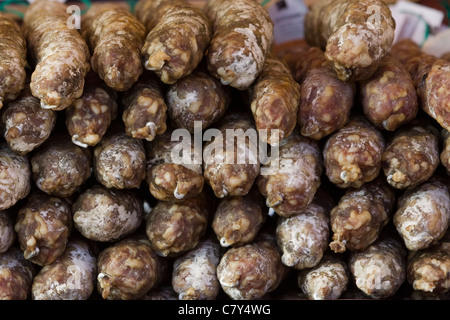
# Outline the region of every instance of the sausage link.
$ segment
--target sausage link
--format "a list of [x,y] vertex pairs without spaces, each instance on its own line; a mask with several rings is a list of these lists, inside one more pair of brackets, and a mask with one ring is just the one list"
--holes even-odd
[[450,241],[447,239],[435,245],[423,250],[412,251],[408,256],[407,263],[407,280],[414,290],[425,293],[433,293],[433,295],[447,293],[450,289],[450,276],[448,272],[450,265]]
[[252,189],[248,194],[244,196],[228,197],[221,199],[214,214],[211,226],[219,242],[222,247],[237,246],[241,246],[253,242],[258,234],[263,225],[266,220],[266,214],[264,211],[264,200],[259,191]]
[[69,106],[74,100],[82,95],[85,76],[90,68],[89,62],[90,56],[89,49],[85,41],[76,29],[69,28],[68,23],[69,14],[65,4],[47,0],[39,0],[32,3],[25,13],[22,29],[27,42],[32,62],[36,65],[31,77],[30,87],[34,96],[40,100],[42,107],[55,110],[62,110]]
[[143,71],[141,53],[140,51],[143,45],[146,34],[145,28],[128,9],[127,7],[120,4],[110,2],[108,3],[96,3],[92,4],[83,16],[81,33],[90,48],[92,54],[90,62],[92,68],[107,85],[117,91],[124,91],[128,89],[136,82]]
[[38,147],[48,139],[55,126],[57,116],[55,111],[41,108],[39,100],[32,95],[28,86],[21,93],[16,100],[9,102],[2,111],[0,120],[1,128],[1,133],[12,150],[21,155],[26,155]]
[[122,190],[109,188],[99,185],[94,185],[83,192],[76,200],[72,207],[73,221],[75,227],[85,238],[96,241],[104,242],[115,241],[131,234],[142,224],[144,217],[144,213],[143,204],[141,200],[133,190],[126,189]]
[[99,253],[97,267],[98,267],[97,284],[97,289],[103,298],[109,300],[133,300],[142,298],[148,291],[159,286],[167,271],[167,262],[157,255],[151,246],[148,240],[138,234],[137,236],[126,238],[113,244]]
[[220,260],[220,245],[215,239],[207,238],[199,243],[195,248],[185,253],[174,261],[172,276],[172,286],[174,291],[178,293],[179,300],[215,300],[219,294],[220,286],[216,273],[217,266]]
[[146,233],[154,249],[159,255],[171,257],[178,256],[182,253],[192,249],[197,246],[209,225],[209,220],[208,218],[210,209],[206,193],[202,193],[194,198],[187,199],[181,202],[159,201],[152,210],[147,218],[146,225]]
[[318,143],[311,139],[302,136],[298,133],[294,132],[281,143],[277,157],[261,167],[268,170],[257,178],[256,182],[260,191],[266,198],[266,205],[271,208],[280,216],[287,217],[304,212],[313,199],[314,196],[321,183],[321,176],[323,169],[323,163]]
[[[407,66],[413,71],[418,63],[417,72],[411,71],[410,72],[415,81],[417,93],[422,109],[431,117],[437,121],[443,128],[450,129],[450,113],[448,109],[448,105],[450,102],[450,84],[448,80],[450,77],[450,61],[435,58],[431,56],[426,57],[422,56],[410,59]],[[431,63],[426,63],[428,59]]]
[[409,124],[396,131],[391,140],[387,145],[382,155],[381,163],[384,174],[388,183],[392,186],[398,189],[412,188],[428,180],[434,173],[440,163],[438,132],[431,126],[416,123]]
[[286,274],[286,267],[282,264],[280,254],[276,244],[266,240],[258,240],[254,242],[243,246],[228,249],[222,257],[217,268],[217,277],[224,292],[233,300],[254,300],[261,299],[268,293],[272,292],[280,285]]
[[360,290],[366,295],[372,298],[379,299],[383,299],[391,297],[395,294],[406,279],[406,264],[407,252],[398,239],[393,237],[383,236],[363,251],[354,251],[350,253],[348,264],[356,286]]
[[436,243],[443,237],[448,227],[450,216],[450,196],[445,184],[435,179],[431,179],[415,188],[408,190],[399,197],[396,211],[393,218],[393,222],[407,249],[411,251],[421,250],[427,248]]
[[162,85],[156,77],[146,72],[139,79],[130,89],[123,94],[122,101],[124,108],[122,115],[122,119],[125,125],[126,133],[132,137],[138,139],[144,139],[151,142],[156,136],[165,132],[167,128],[166,122],[167,118],[167,106],[164,97]]
[[[280,48],[274,52],[277,56],[285,62],[289,68],[293,77],[297,82],[301,82],[301,77],[304,73],[305,69],[303,68],[307,67],[310,62],[310,58],[316,59],[318,56],[308,55],[307,52],[312,48],[316,48],[310,46],[305,39],[299,39],[295,44]],[[319,49],[318,53],[322,51],[322,58],[324,58],[323,51]]]
[[419,46],[413,42],[403,40],[393,46],[391,54],[396,58],[401,60],[412,77],[414,85],[416,89],[419,104],[420,108],[438,123],[442,127],[448,130],[450,129],[450,113],[448,106],[450,99],[450,84],[448,80],[450,76],[450,61],[444,60],[423,52]]
[[2,44],[0,47],[0,109],[2,108],[5,101],[14,100],[18,97],[21,91],[25,87],[26,79],[26,72],[25,68],[27,63],[27,51],[26,42],[18,24],[6,14],[0,11],[0,37],[2,40]]
[[0,145],[0,210],[4,210],[9,208],[16,204],[20,200],[24,199],[29,193],[31,189],[31,169],[28,157],[17,154],[9,148],[5,142],[1,142]]
[[298,124],[302,135],[311,138],[315,140],[319,140],[343,127],[349,119],[351,111],[354,105],[355,93],[355,84],[351,81],[343,81],[338,78],[330,62],[326,60],[323,51],[316,47],[311,47],[303,44],[301,54],[296,55],[297,59],[293,68],[294,76],[300,84],[301,88],[300,94],[301,98],[298,113]]
[[376,241],[384,227],[388,224],[393,213],[395,202],[395,194],[392,188],[382,179],[378,178],[361,186],[360,188],[351,188],[347,190],[338,203],[330,212],[330,223],[333,234],[332,241],[329,246],[335,252],[341,253],[347,250],[353,251],[364,250],[375,241]]
[[383,153],[385,149],[385,140],[381,132],[366,119],[362,117],[357,116],[349,120],[349,121],[344,127],[340,129],[328,138],[324,146],[323,151],[325,171],[327,177],[332,183],[341,188],[353,187],[356,188],[367,182],[374,180],[379,174],[381,170],[381,161]]
[[366,117],[378,128],[390,131],[394,131],[404,124],[409,122],[416,117],[418,110],[418,104],[416,91],[409,72],[396,60],[390,56],[386,56],[372,77],[360,84],[361,88],[362,101],[363,111]]
[[278,218],[276,230],[276,237],[278,246],[282,252],[281,258],[284,265],[299,270],[315,267],[321,260],[324,253],[328,247],[330,230],[329,226],[330,222],[329,215],[332,206],[328,204],[329,200],[324,198],[323,192],[318,192],[322,195],[313,199],[304,212],[288,217],[282,217]]
[[350,279],[350,272],[345,259],[335,254],[328,253],[323,256],[319,263],[312,268],[301,270],[298,275],[298,285],[299,287],[309,300],[332,300],[339,299],[341,296],[347,289]]
[[180,161],[172,158],[172,152],[180,142],[171,139],[173,131],[170,129],[166,132],[158,136],[150,143],[146,144],[146,156],[147,160],[146,173],[146,179],[150,192],[156,199],[164,201],[181,201],[198,196],[202,192],[204,185],[204,179],[202,171],[202,163],[195,164],[195,147],[191,145],[183,150],[183,157]]
[[14,228],[14,221],[12,212],[8,210],[0,211],[0,254],[7,252],[9,248],[13,246],[17,237]]
[[387,5],[381,0],[322,0],[315,3],[308,12],[305,18],[305,38],[311,46],[316,46],[324,50],[327,60],[331,61],[336,72],[340,79],[344,81],[351,80],[359,81],[369,78],[376,70],[380,62],[389,51],[394,41],[395,22]]
[[38,265],[43,266],[51,264],[64,252],[72,230],[72,213],[69,203],[63,199],[47,195],[40,192],[33,192],[27,199],[26,203],[19,208],[14,229],[17,233],[19,243],[25,258]]
[[25,300],[29,299],[33,279],[37,271],[33,263],[25,259],[21,250],[17,246],[12,246],[8,251],[0,254],[0,300]]
[[421,54],[422,53],[421,49],[413,40],[409,39],[401,39],[392,45],[390,50],[389,55],[400,62],[400,64],[406,67],[408,60],[412,58]]
[[112,126],[102,139],[96,146],[93,152],[93,171],[97,181],[108,188],[125,189],[139,188],[145,177],[146,156],[144,146],[142,141],[128,136],[120,126]]
[[205,144],[203,151],[203,172],[205,180],[212,188],[216,197],[221,198],[228,196],[241,196],[247,194],[251,188],[260,171],[260,164],[258,152],[258,136],[253,121],[246,114],[232,113],[228,113],[221,121],[217,128],[221,133],[220,137],[215,137],[213,141]]
[[263,141],[270,144],[277,144],[292,133],[297,123],[297,116],[300,100],[300,86],[294,79],[287,65],[280,59],[272,55],[267,56],[263,67],[261,71],[250,88],[251,109],[258,132],[264,131],[264,135],[260,135]]
[[33,154],[31,158],[31,163],[32,177],[39,189],[50,195],[61,197],[68,197],[75,193],[87,180],[91,175],[91,163],[92,159],[91,150],[80,147],[72,143],[70,136],[65,133],[54,132]]
[[43,267],[33,279],[32,290],[32,300],[88,300],[94,291],[97,272],[97,257],[93,248],[91,248],[89,243],[83,239],[79,238],[74,238],[69,241],[63,254],[52,263]]
[[169,86],[166,94],[166,98],[168,110],[168,115],[171,120],[177,127],[186,129],[194,133],[196,121],[201,121],[201,129],[203,130],[215,123],[223,116],[227,109],[231,99],[230,94],[230,90],[216,79],[207,73],[201,70],[197,70]]
[[157,74],[161,81],[167,84],[172,84],[194,71],[202,60],[211,38],[212,32],[210,22],[202,10],[196,7],[188,1],[180,0],[140,0],[136,5],[135,10],[137,18],[146,28],[148,33],[141,51],[144,58],[144,65],[147,70],[151,70]]
[[266,57],[270,51],[271,46],[273,42],[273,23],[267,11],[257,1],[251,0],[208,0],[205,5],[204,9],[212,24],[213,33],[206,57],[207,66],[209,73],[219,79],[224,85],[228,85],[239,90],[245,90],[250,87],[263,68]]
[[74,101],[70,106],[65,109],[65,123],[68,131],[72,138],[72,142],[79,146],[86,148],[97,145],[102,139],[109,127],[112,121],[117,117],[118,109],[117,100],[117,93],[105,85],[95,73],[91,72],[86,76],[84,90],[82,96]]

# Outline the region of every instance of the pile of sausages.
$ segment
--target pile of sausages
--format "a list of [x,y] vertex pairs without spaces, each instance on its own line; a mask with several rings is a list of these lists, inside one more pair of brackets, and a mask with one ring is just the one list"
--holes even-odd
[[[81,18],[81,30],[70,28],[66,4],[47,0],[37,0],[28,7],[22,22],[0,12],[0,299],[67,300],[106,299],[110,300],[397,299],[450,299],[450,60],[424,53],[418,45],[408,39],[393,44],[395,23],[383,0],[322,0],[310,8],[305,20],[306,40],[285,50],[273,51],[273,21],[257,0],[208,0],[203,8],[184,0],[139,0],[133,11],[124,3],[93,3]],[[263,147],[271,153],[261,157]]]

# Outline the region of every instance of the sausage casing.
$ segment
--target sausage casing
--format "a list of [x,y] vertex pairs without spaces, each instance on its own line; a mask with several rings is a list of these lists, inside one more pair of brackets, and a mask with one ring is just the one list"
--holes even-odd
[[118,240],[134,232],[141,224],[144,218],[144,211],[142,202],[134,190],[124,189],[124,190],[109,188],[99,185],[94,185],[86,190],[77,198],[72,207],[73,221],[75,227],[85,238],[96,241],[105,242]]
[[213,34],[206,58],[207,63],[207,67],[210,73],[217,78],[224,84],[242,90],[248,89],[261,71],[264,65],[265,60],[273,41],[273,22],[268,13],[258,2],[251,0],[208,0],[204,8],[205,12],[211,21],[213,26]]
[[89,61],[90,57],[89,49],[85,41],[75,28],[70,28],[68,24],[69,15],[66,4],[45,0],[38,0],[29,6],[25,14],[22,29],[28,45],[28,49],[33,61],[36,65],[31,77],[30,87],[34,96],[40,100],[42,107],[55,110],[62,110],[69,106],[74,100],[82,95],[85,76],[90,69]]
[[70,106],[65,109],[65,121],[67,129],[72,138],[72,142],[79,146],[86,148],[90,146],[94,146],[98,144],[104,136],[110,125],[117,115],[118,109],[116,92],[106,86],[95,73],[91,72],[86,76],[84,90],[82,96],[75,100]]
[[257,184],[261,193],[266,197],[266,205],[271,208],[280,216],[287,217],[297,214],[302,213],[312,201],[315,194],[321,183],[320,177],[323,170],[323,162],[318,143],[311,139],[302,136],[298,133],[294,132],[281,143],[277,157],[261,168],[268,168],[264,175],[260,175],[257,179]]
[[25,87],[26,77],[26,72],[25,68],[26,64],[27,52],[26,42],[18,24],[4,13],[0,13],[0,37],[2,40],[2,44],[0,48],[0,109],[2,108],[4,101],[16,99],[20,92]]
[[27,157],[19,155],[10,149],[5,142],[0,143],[0,210],[4,210],[9,208],[16,204],[20,200],[25,198],[29,193],[31,189],[31,166]]
[[181,0],[140,0],[136,5],[135,10],[137,18],[146,28],[148,33],[141,51],[144,58],[144,65],[146,69],[155,72],[161,81],[167,84],[172,84],[183,77],[193,72],[201,61],[208,46],[211,38],[211,27],[210,22],[201,9],[196,7],[187,1]]
[[32,300],[86,300],[90,298],[94,290],[97,272],[97,256],[94,249],[90,247],[89,243],[83,239],[74,238],[69,241],[63,254],[52,263],[43,267],[33,280],[32,289]]
[[136,82],[143,71],[142,63],[142,59],[140,51],[143,45],[146,34],[145,28],[129,10],[125,5],[111,3],[93,3],[83,16],[81,34],[85,39],[91,50],[92,55],[90,60],[92,68],[107,85],[117,91],[124,91],[128,89]]
[[72,214],[70,206],[66,200],[40,193],[34,192],[27,199],[26,203],[19,209],[16,220],[15,227],[20,245],[24,253],[24,257],[37,265],[44,266],[52,263],[64,252],[72,230]]

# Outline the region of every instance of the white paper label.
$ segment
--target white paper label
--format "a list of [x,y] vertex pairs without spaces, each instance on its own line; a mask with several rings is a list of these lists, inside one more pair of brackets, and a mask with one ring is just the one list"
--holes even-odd
[[304,23],[305,16],[308,11],[308,8],[302,0],[282,0],[276,2],[267,9],[274,23],[274,32],[275,44],[279,45],[284,43],[301,39],[304,39],[305,34]]

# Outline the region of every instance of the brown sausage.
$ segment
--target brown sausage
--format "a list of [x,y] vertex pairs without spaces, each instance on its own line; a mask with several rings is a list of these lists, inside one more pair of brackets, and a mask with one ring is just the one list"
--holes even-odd
[[52,263],[43,267],[33,279],[32,290],[32,300],[86,300],[90,298],[94,290],[97,272],[97,256],[94,248],[86,241],[80,238],[73,238],[67,244],[65,251]]
[[0,37],[2,40],[2,45],[0,49],[0,109],[1,109],[5,101],[16,99],[21,91],[25,87],[26,77],[26,72],[25,67],[27,63],[27,51],[26,42],[20,28],[19,24],[8,16],[8,15],[2,12],[0,14]]
[[72,207],[73,221],[75,228],[86,238],[91,240],[103,242],[116,241],[131,234],[142,224],[144,217],[144,211],[143,204],[141,200],[134,190],[126,189],[122,190],[118,189],[107,188],[101,185],[94,185],[86,190],[77,198]]
[[112,300],[133,300],[142,298],[147,292],[159,285],[164,278],[167,270],[167,262],[157,255],[146,238],[137,234],[137,236],[127,238],[115,243],[101,251],[98,257],[98,262],[97,289],[103,299]]
[[135,12],[138,19],[146,28],[148,33],[141,51],[144,58],[144,65],[146,69],[155,72],[162,81],[167,84],[173,84],[178,80],[191,73],[196,68],[203,58],[205,52],[210,41],[212,32],[210,22],[201,9],[196,7],[190,2],[182,0],[141,0],[136,4]]
[[205,180],[212,188],[216,197],[221,198],[228,196],[241,196],[247,194],[251,188],[260,171],[260,164],[258,152],[258,137],[252,119],[245,114],[235,113],[230,113],[223,117],[217,127],[221,134],[212,141],[205,143],[203,150],[203,173]]
[[433,178],[416,187],[405,192],[399,197],[396,211],[393,218],[393,222],[407,249],[411,251],[421,250],[427,248],[436,243],[443,237],[448,228],[450,217],[450,195],[445,184],[436,179]]
[[341,198],[338,204],[330,211],[330,223],[333,234],[332,241],[329,246],[335,252],[341,253],[347,250],[353,251],[358,250],[363,250],[376,241],[384,227],[388,224],[393,213],[395,202],[395,194],[393,190],[386,182],[379,178],[375,180],[367,183],[358,188],[349,188]]
[[145,28],[129,10],[126,6],[112,2],[105,3],[96,3],[92,4],[83,16],[81,34],[84,38],[89,46],[92,54],[90,61],[92,68],[107,85],[117,91],[124,91],[128,89],[136,82],[143,71],[142,63],[142,59],[140,51],[143,45],[146,34]]
[[424,124],[414,122],[409,124],[394,132],[392,139],[387,144],[382,156],[381,163],[384,174],[388,183],[393,187],[400,189],[413,188],[426,181],[433,175],[440,163],[438,133],[434,127]]
[[80,147],[72,143],[71,137],[65,133],[54,132],[33,154],[31,158],[31,162],[32,176],[38,188],[48,194],[61,197],[68,197],[75,193],[87,180],[91,175],[91,163],[92,159],[91,150]]
[[44,193],[38,192],[33,192],[27,199],[26,203],[19,209],[16,220],[15,227],[20,245],[25,258],[38,265],[43,266],[51,264],[64,252],[72,230],[72,214],[70,204],[64,199],[50,196]]
[[0,210],[4,210],[9,208],[16,204],[20,200],[24,199],[29,193],[31,189],[31,166],[27,157],[19,155],[10,149],[4,141],[0,145]]
[[312,5],[305,18],[305,38],[311,46],[317,46],[324,50],[327,60],[331,61],[336,72],[340,79],[344,81],[352,79],[358,81],[369,78],[375,71],[383,57],[389,52],[394,40],[395,21],[391,14],[390,8],[381,0],[321,0]]
[[31,288],[33,279],[37,271],[35,266],[29,261],[24,258],[21,250],[17,246],[13,246],[6,252],[0,254],[0,300],[26,300],[30,295]]
[[363,251],[355,251],[351,252],[348,262],[355,286],[366,295],[372,298],[379,299],[383,299],[391,297],[395,294],[406,279],[406,264],[407,252],[400,241],[395,237],[387,236],[383,236]]
[[233,300],[255,300],[262,299],[266,294],[275,290],[284,278],[286,274],[286,268],[282,263],[279,251],[275,243],[267,240],[257,240],[255,242],[242,246],[229,249],[222,257],[217,268],[217,277],[224,292]]
[[158,201],[151,211],[147,218],[146,225],[146,233],[154,249],[159,255],[173,257],[192,249],[197,246],[201,238],[205,233],[209,223],[210,206],[208,197],[205,192],[200,195],[180,202]]
[[179,80],[175,83],[170,85],[166,93],[166,98],[169,118],[177,128],[184,128],[194,133],[196,121],[201,121],[200,129],[203,130],[215,123],[223,116],[227,109],[231,99],[229,90],[216,79],[207,73],[201,70],[197,70],[192,73]]
[[420,55],[422,52],[420,46],[416,44],[413,40],[409,39],[402,39],[393,44],[393,45],[390,50],[389,55],[399,61],[402,65],[406,66],[407,63],[410,58]]
[[126,133],[130,136],[137,139],[144,139],[151,142],[156,136],[165,132],[167,128],[166,122],[167,118],[167,106],[164,97],[163,88],[159,80],[152,73],[145,72],[134,85],[122,95],[122,101],[124,108],[122,115],[122,119],[125,126]]
[[12,150],[19,154],[24,155],[29,153],[38,147],[48,139],[55,126],[57,116],[55,111],[41,108],[39,100],[32,95],[28,86],[21,93],[16,100],[9,102],[2,111],[0,120],[1,126],[1,133]]
[[[188,141],[179,142],[176,138],[171,136],[175,133],[170,127],[168,131],[158,136],[151,142],[146,144],[146,157],[147,161],[146,172],[146,181],[149,187],[149,191],[156,199],[164,201],[180,201],[194,197],[200,194],[203,189],[205,180],[203,176],[202,167],[202,162],[196,160],[195,155],[196,152],[194,144],[187,145],[192,141],[191,133],[187,132]],[[173,151],[181,142],[183,149],[183,156],[179,159],[172,156]],[[183,147],[186,142],[186,148]]]
[[93,151],[93,171],[97,181],[108,188],[125,189],[139,188],[145,177],[146,156],[143,142],[141,140],[132,138],[126,134],[122,127],[112,126],[102,139],[96,146]]
[[174,291],[178,293],[179,300],[215,300],[219,294],[220,286],[217,276],[216,271],[221,255],[219,242],[212,238],[207,238],[199,243],[195,248],[185,253],[174,261],[172,276],[172,286]]
[[412,251],[409,253],[407,261],[407,280],[414,290],[425,293],[432,293],[435,295],[449,292],[450,288],[450,276],[448,272],[450,265],[450,237],[441,241],[435,245],[422,250]]
[[117,100],[117,93],[106,86],[94,72],[91,72],[86,76],[84,90],[82,96],[74,101],[70,106],[65,109],[65,123],[68,131],[72,138],[72,142],[79,146],[86,148],[90,146],[95,146],[100,142],[108,129],[112,121],[116,118],[118,110]]
[[213,34],[206,58],[207,66],[209,73],[219,79],[224,84],[242,90],[248,89],[254,81],[263,68],[266,57],[270,50],[273,40],[273,23],[266,9],[261,6],[259,2],[251,0],[210,0],[206,2],[204,9],[212,24]]
[[253,242],[265,221],[266,221],[266,213],[264,209],[264,199],[258,191],[254,188],[246,196],[226,197],[220,200],[213,217],[211,226],[219,242],[222,247],[239,246]]
[[297,121],[302,135],[317,140],[329,135],[341,128],[346,124],[349,119],[351,111],[354,105],[355,93],[356,93],[355,84],[351,81],[343,81],[338,78],[330,62],[325,59],[324,52],[317,47],[312,47],[303,45],[305,48],[303,52],[297,56],[297,60],[293,68],[294,76],[301,86],[300,97],[301,95]]
[[395,59],[390,56],[386,56],[382,61],[373,76],[360,84],[361,90],[363,111],[366,117],[378,128],[390,131],[394,131],[402,125],[409,122],[416,117],[418,110],[418,104],[416,91],[410,75],[403,65]]
[[308,207],[321,183],[321,176],[323,169],[323,163],[318,143],[311,139],[302,136],[298,133],[294,132],[281,143],[279,150],[278,155],[267,164],[263,165],[262,168],[267,169],[265,173],[260,175],[256,181],[260,191],[266,198],[266,205],[271,208],[280,216],[287,217],[301,213]]
[[328,138],[323,148],[324,163],[326,176],[332,183],[341,188],[353,187],[356,188],[367,182],[374,180],[379,174],[381,170],[381,161],[383,153],[385,149],[385,140],[381,132],[366,119],[360,116],[356,116],[349,120],[347,124]]
[[319,198],[317,195],[309,205],[304,212],[288,217],[279,217],[277,222],[276,233],[276,237],[278,246],[282,252],[281,258],[284,265],[299,270],[315,267],[321,260],[324,253],[328,247],[330,232],[330,222],[329,213],[332,208],[332,203],[328,195],[323,192],[318,192]]
[[312,268],[301,270],[298,275],[298,285],[309,300],[332,300],[339,299],[346,290],[350,281],[350,272],[345,259],[337,254],[326,253],[317,265]]
[[5,253],[14,243],[17,237],[14,228],[14,224],[13,215],[11,211],[7,210],[2,210],[4,211],[0,211],[0,254]]
[[420,108],[444,128],[450,130],[450,114],[448,107],[450,96],[450,86],[448,79],[450,76],[450,61],[444,60],[423,52],[419,46],[410,40],[402,40],[394,45],[391,51],[391,55],[395,58],[401,60],[412,77],[416,90]]
[[292,133],[297,123],[297,116],[300,100],[300,86],[294,79],[287,65],[280,59],[274,56],[270,55],[266,57],[264,65],[261,71],[250,88],[251,109],[255,122],[256,127],[263,141],[270,144],[277,144]]
[[69,106],[74,100],[82,95],[85,76],[90,68],[89,62],[90,56],[89,49],[85,41],[76,29],[69,28],[68,23],[69,14],[65,4],[47,0],[39,0],[32,3],[27,9],[24,17],[22,29],[27,42],[32,63],[36,65],[32,74],[30,86],[33,95],[40,100],[42,107],[55,110],[62,110]]

